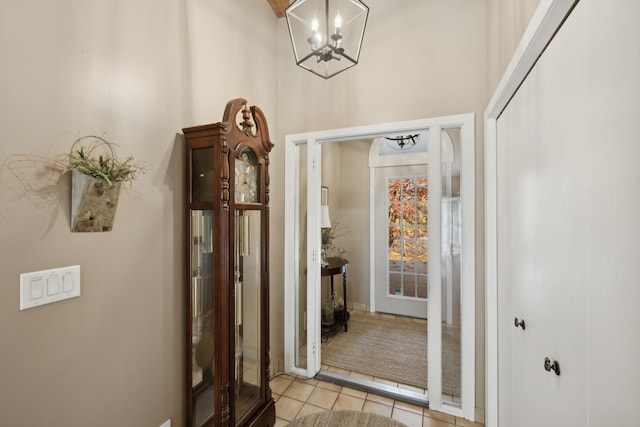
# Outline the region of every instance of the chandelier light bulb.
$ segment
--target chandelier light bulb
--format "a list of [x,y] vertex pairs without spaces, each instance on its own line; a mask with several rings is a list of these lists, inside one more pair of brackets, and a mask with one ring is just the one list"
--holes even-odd
[[319,26],[319,23],[315,15],[311,22],[311,34],[307,40],[311,47],[314,51],[318,49],[322,41],[322,37],[318,30]]
[[335,31],[338,35],[340,33],[340,29],[342,26],[342,18],[339,12],[338,12],[336,16],[334,21],[335,27]]

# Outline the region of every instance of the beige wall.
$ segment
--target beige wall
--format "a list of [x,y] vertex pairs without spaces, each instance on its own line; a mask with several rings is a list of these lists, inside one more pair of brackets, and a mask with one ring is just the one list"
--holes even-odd
[[[371,144],[371,140],[363,140],[324,144],[322,154],[322,184],[329,187],[329,201],[331,221],[336,231],[335,247],[346,252],[342,255],[349,260],[348,273],[348,303],[369,307],[369,180],[368,157],[369,148]],[[326,276],[323,280],[323,299],[330,295],[330,279]],[[335,291],[342,296],[342,280],[336,276],[334,279]]]
[[[0,261],[0,425],[64,427],[95,426],[157,426],[170,417],[175,427],[184,425],[183,346],[183,220],[184,174],[182,141],[175,135],[185,126],[220,121],[227,100],[242,96],[263,109],[276,137],[276,71],[277,22],[267,2],[218,2],[167,0],[26,1],[0,3]],[[121,196],[112,233],[70,233],[69,180],[66,176],[58,186],[27,193],[5,162],[10,155],[27,154],[41,159],[68,152],[76,137],[94,133],[120,145],[120,152],[148,162],[152,168]],[[82,266],[82,297],[19,312],[19,273],[77,264]],[[32,186],[43,186],[40,161],[19,163]],[[272,168],[282,168],[282,156],[275,155]]]
[[[327,81],[294,66],[285,20],[276,20],[266,1],[232,2],[123,0],[57,1],[0,2],[0,163],[0,348],[0,413],[4,424],[60,426],[109,425],[154,426],[171,417],[175,427],[183,424],[183,297],[181,286],[183,263],[183,152],[178,134],[182,127],[220,121],[227,100],[240,96],[261,107],[267,117],[275,147],[271,154],[271,360],[283,360],[283,276],[284,134],[471,112],[477,114],[477,176],[478,248],[482,249],[482,112],[504,61],[493,58],[494,43],[504,47],[497,57],[505,58],[520,35],[498,11],[509,7],[509,0],[366,1],[371,9],[360,65]],[[112,233],[84,234],[69,232],[69,179],[46,191],[28,194],[4,161],[14,153],[48,157],[67,152],[73,140],[85,134],[99,134],[120,145],[121,152],[149,162],[152,169],[122,195]],[[19,273],[76,264],[82,267],[82,297],[19,313]],[[482,251],[478,255],[477,406],[483,406],[484,359]],[[39,170],[37,161],[25,170]]]
[[[369,0],[370,14],[359,64],[352,69],[326,81],[296,66],[293,59],[285,21],[279,23],[278,121],[279,137],[291,133],[415,119],[472,112],[476,113],[477,137],[476,152],[482,154],[482,116],[488,97],[486,90],[487,70],[486,4],[473,0],[446,0],[422,2],[403,0],[391,2],[384,0]],[[482,251],[477,257],[477,322],[479,329],[477,336],[477,382],[476,405],[484,406],[484,307]],[[477,247],[482,249],[482,215],[478,215]],[[477,213],[482,213],[482,187],[480,178],[477,185],[478,200]],[[476,163],[477,176],[482,177],[482,156],[478,155]],[[274,353],[272,358],[282,358],[280,354]]]
[[488,67],[488,78],[487,82],[489,95],[491,96],[508,65],[533,15],[541,0],[486,0],[487,7]]
[[[481,2],[470,0],[399,1],[367,0],[370,12],[359,65],[326,81],[296,66],[293,59],[285,21],[279,21],[278,113],[279,141],[286,134],[473,112],[476,116],[476,324],[476,406],[484,408],[484,303],[483,174],[483,115],[486,104],[506,67],[539,0],[529,0],[515,3],[509,0],[488,0]],[[348,164],[346,155],[335,160],[333,166],[323,165],[323,174],[336,165]],[[283,356],[274,345],[272,357],[280,360]],[[323,184],[336,179],[323,176]],[[356,293],[354,300],[367,298]]]
[[335,190],[338,190],[336,208],[336,215],[344,229],[344,235],[340,238],[339,246],[347,251],[347,257],[350,261],[348,278],[349,284],[348,302],[361,304],[368,307],[370,302],[370,262],[369,258],[370,234],[370,225],[369,221],[370,213],[370,198],[368,157],[371,140],[360,140],[339,144],[342,167],[338,173],[339,184]]

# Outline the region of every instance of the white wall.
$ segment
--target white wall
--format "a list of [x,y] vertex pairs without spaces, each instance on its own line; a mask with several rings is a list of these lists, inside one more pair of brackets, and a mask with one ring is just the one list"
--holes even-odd
[[[263,109],[275,136],[276,126],[277,21],[267,2],[259,2],[247,9],[245,2],[223,2],[164,0],[30,0],[18,2],[0,2],[0,308],[0,425],[88,426],[157,426],[170,417],[176,427],[184,423],[184,315],[183,300],[184,240],[184,157],[181,139],[176,136],[182,127],[220,121],[228,99],[242,96]],[[70,179],[46,187],[40,160],[67,152],[77,137],[94,133],[120,145],[120,152],[148,162],[151,169],[121,196],[113,230],[108,233],[70,233]],[[82,297],[22,312],[19,311],[19,273],[76,264],[82,265]],[[39,160],[19,163],[21,173],[27,173],[31,191],[27,191],[5,161],[14,154],[30,155]],[[276,159],[271,167],[283,167]]]

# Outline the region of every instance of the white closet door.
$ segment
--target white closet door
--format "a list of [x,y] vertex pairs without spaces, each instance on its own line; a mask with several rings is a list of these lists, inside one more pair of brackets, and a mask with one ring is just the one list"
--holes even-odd
[[[498,280],[500,296],[506,303],[500,312],[498,320],[502,338],[499,367],[505,379],[501,385],[509,390],[510,404],[502,399],[505,395],[501,389],[501,425],[521,427],[587,425],[586,347],[587,343],[586,285],[591,281],[588,267],[592,261],[593,249],[590,245],[589,190],[585,183],[590,180],[591,160],[585,150],[590,131],[584,124],[584,92],[585,80],[583,35],[580,27],[572,21],[580,20],[581,11],[576,9],[564,25],[498,121]],[[544,370],[544,359],[559,362],[560,375]],[[514,319],[525,320],[525,329],[515,326]]]
[[[518,75],[525,75],[519,64],[507,78],[504,92],[497,92],[489,111],[488,165],[488,237],[489,295],[497,300],[497,320],[488,312],[489,323],[496,323],[497,347],[497,364],[493,354],[489,354],[488,369],[497,368],[497,384],[493,375],[487,379],[491,390],[497,389],[498,400],[489,402],[490,426],[637,426],[640,419],[640,332],[640,285],[640,220],[639,162],[640,156],[640,44],[640,0],[581,0],[511,99]],[[520,59],[523,65],[533,63],[526,53],[541,45],[533,33],[549,34],[545,19],[556,22],[557,12],[569,10],[567,2],[548,2],[549,15],[540,15]],[[547,375],[542,369],[544,355],[559,361],[561,376]],[[526,330],[514,327],[513,318],[525,319]],[[502,115],[496,117],[506,99],[510,99]],[[493,118],[497,135],[493,139]]]
[[[576,425],[597,427],[605,425],[636,426],[640,415],[640,367],[637,361],[640,350],[639,317],[640,237],[640,193],[639,189],[640,130],[637,119],[640,115],[640,48],[640,1],[610,0],[580,1],[497,122],[498,208],[498,302],[499,412],[500,426],[553,426]],[[560,362],[560,376],[545,372],[542,367],[545,355]],[[513,318],[525,319],[525,330],[514,327]]]

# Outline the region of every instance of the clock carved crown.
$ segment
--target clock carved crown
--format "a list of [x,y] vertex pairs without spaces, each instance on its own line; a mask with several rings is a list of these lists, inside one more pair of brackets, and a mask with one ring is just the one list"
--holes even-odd
[[[266,120],[261,110],[256,106],[249,107],[245,99],[240,98],[229,101],[222,120],[227,124],[228,134],[224,137],[231,152],[229,158],[229,168],[234,171],[232,175],[233,182],[231,185],[236,204],[251,203],[268,203],[269,184],[268,167],[268,155],[273,146],[269,138],[269,134]],[[264,188],[264,199],[260,196]]]

